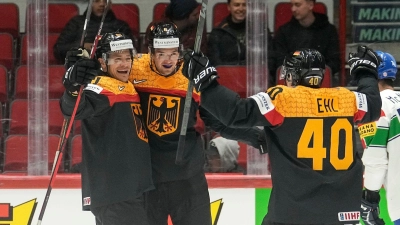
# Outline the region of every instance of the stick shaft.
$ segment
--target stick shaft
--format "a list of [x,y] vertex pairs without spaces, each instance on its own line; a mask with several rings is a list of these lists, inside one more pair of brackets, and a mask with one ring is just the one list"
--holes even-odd
[[[67,139],[68,139],[76,114],[82,94],[83,90],[83,85],[81,85],[71,117],[68,119],[64,119],[61,135],[57,151],[55,157],[55,161],[54,161],[49,184],[46,193],[45,197],[38,219],[37,225],[40,225],[43,219],[44,213],[46,209],[56,176],[60,165],[63,154],[64,147]],[[99,36],[100,36],[102,28],[104,23],[105,17],[109,8],[110,4],[109,5],[110,0],[107,0],[107,5],[103,13],[103,15],[98,32],[98,34],[95,38],[93,46],[91,50],[90,58],[93,59],[95,54],[91,54],[96,51]],[[92,0],[90,0],[88,8],[92,9],[91,8]]]
[[[182,164],[184,151],[185,147],[185,142],[186,138],[187,128],[189,118],[192,99],[193,89],[193,82],[190,78],[186,94],[184,108],[182,121],[181,130],[178,143],[178,147],[176,155],[176,159],[175,163],[179,165],[180,164]],[[208,0],[202,0],[202,3],[199,18],[196,34],[196,36],[194,48],[195,53],[199,53],[200,51],[201,42],[203,33],[206,16],[206,11],[208,3]]]

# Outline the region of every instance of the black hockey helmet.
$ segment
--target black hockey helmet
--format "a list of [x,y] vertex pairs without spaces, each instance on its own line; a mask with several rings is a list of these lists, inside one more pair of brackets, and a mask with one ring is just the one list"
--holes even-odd
[[98,41],[98,45],[96,51],[96,58],[102,58],[107,62],[109,54],[109,53],[122,50],[129,49],[131,53],[132,59],[136,54],[137,53],[134,47],[133,48],[132,40],[126,36],[122,33],[118,32],[114,32],[112,33],[106,33],[100,37]]
[[[180,40],[181,34],[178,30],[177,26],[174,23],[170,22],[158,22],[160,23],[156,23],[150,27],[150,33],[148,37],[148,46],[153,49],[156,48],[166,48],[172,46],[181,47]],[[163,39],[167,39],[163,41],[165,42],[159,42]],[[164,41],[168,40],[168,42]]]
[[291,74],[292,78],[292,85],[301,85],[309,87],[318,88],[321,86],[324,77],[325,67],[325,60],[321,53],[316,50],[312,49],[303,49],[294,52],[289,56],[285,57],[282,67],[281,73],[281,77],[287,78],[285,77]]
[[[172,75],[178,71],[183,61],[183,46],[180,40],[181,34],[175,24],[171,22],[160,22],[153,24],[150,28],[150,32],[148,38],[148,47],[149,53],[151,57],[150,64],[150,68],[155,72],[161,75],[166,76]],[[159,72],[153,62],[154,58],[153,57],[154,52],[155,54],[155,49],[159,49],[158,48],[162,49],[163,48],[178,48],[179,58],[175,68],[174,72],[168,75],[164,75]]]

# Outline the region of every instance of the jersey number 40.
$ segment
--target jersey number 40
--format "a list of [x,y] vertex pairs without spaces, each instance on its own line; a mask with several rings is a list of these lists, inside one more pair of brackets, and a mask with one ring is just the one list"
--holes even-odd
[[[331,137],[325,139],[330,141],[329,155],[329,160],[332,166],[337,170],[347,170],[351,165],[353,161],[353,142],[352,138],[353,132],[353,128],[349,121],[341,118],[336,120],[330,128]],[[311,158],[312,162],[313,170],[323,170],[323,161],[327,156],[327,150],[324,144],[329,144],[324,142],[324,136],[323,132],[326,128],[324,130],[324,123],[323,119],[308,119],[298,143],[297,148],[297,158]],[[339,159],[339,135],[340,131],[344,131],[345,136],[344,151],[344,157]]]

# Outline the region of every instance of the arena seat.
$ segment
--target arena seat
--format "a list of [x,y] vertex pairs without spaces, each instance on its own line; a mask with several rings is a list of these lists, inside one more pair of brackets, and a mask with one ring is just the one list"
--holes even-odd
[[[8,74],[7,69],[3,66],[0,65],[0,102],[4,104],[8,99]],[[0,110],[1,112],[1,108]]]
[[79,15],[79,9],[77,5],[72,3],[49,3],[48,6],[48,17],[49,25],[48,23],[49,33],[61,33],[64,28],[70,19],[77,15]]
[[[28,156],[28,135],[11,135],[6,138],[5,143],[4,166],[4,172],[27,172]],[[48,136],[48,167],[51,171],[55,156],[56,150],[57,152],[60,136],[52,134]],[[63,170],[61,164],[59,170]]]
[[11,34],[14,39],[18,38],[19,36],[20,29],[19,28],[19,10],[18,6],[14,3],[0,3],[0,32],[5,32]]
[[[1,42],[0,49],[0,64],[4,66],[9,70],[12,70],[14,65],[14,60],[16,56],[15,52],[13,36],[11,34],[7,33],[0,33],[0,44]],[[1,8],[1,3],[0,6]]]
[[[54,57],[53,51],[53,47],[57,40],[59,36],[59,33],[49,33],[48,36],[48,47],[47,52],[49,61],[49,65],[58,65],[62,64]],[[27,47],[28,42],[27,44],[28,38],[27,40],[27,35],[23,35],[23,36],[21,40],[20,61],[21,66],[22,65],[26,65],[27,63],[28,58]]]
[[[28,134],[28,99],[17,99],[12,101],[10,105],[10,116],[9,133],[10,135],[17,134]],[[48,108],[49,112],[48,116],[49,116],[48,124],[49,126],[48,130],[49,134],[60,134],[62,127],[64,119],[59,104],[59,99],[49,99],[49,104]]]
[[[279,27],[288,22],[289,22],[292,17],[291,4],[290,2],[280,2],[275,6],[274,15],[274,32],[276,32],[277,31]],[[316,2],[313,10],[318,13],[327,14],[327,8],[325,4],[321,2]]]
[[127,3],[125,4],[112,4],[112,9],[116,16],[118,20],[119,19],[124,21],[127,22],[133,34],[136,38],[137,43],[134,43],[135,48],[136,47],[140,46],[138,42],[140,38],[140,13],[139,9],[137,5],[133,3]]
[[243,98],[247,97],[247,87],[246,70],[246,66],[230,65],[221,65],[216,67],[219,77],[218,82],[222,85],[236,92]]
[[[325,88],[329,88],[332,87],[332,74],[331,69],[330,67],[326,65],[323,82],[322,83],[321,87]],[[276,73],[276,77],[277,85],[285,85],[285,83],[284,79],[281,79],[280,76],[281,67],[282,67],[281,65],[280,68],[279,66]]]
[[[49,81],[48,86],[49,94],[48,94],[50,99],[60,98],[62,95],[65,89],[62,83],[62,78],[65,73],[65,69],[63,65],[50,65],[48,68]],[[25,65],[20,65],[16,70],[15,81],[14,88],[15,86],[14,95],[13,95],[15,99],[26,99],[28,94],[28,76],[27,71],[28,67]]]
[[212,19],[212,23],[213,27],[217,27],[225,17],[229,15],[230,13],[227,7],[227,3],[223,2],[219,2],[221,3],[217,3],[213,6]]
[[156,4],[155,4],[153,8],[153,21],[157,21],[163,18],[164,16],[164,14],[165,10],[169,3],[165,2],[161,2]]

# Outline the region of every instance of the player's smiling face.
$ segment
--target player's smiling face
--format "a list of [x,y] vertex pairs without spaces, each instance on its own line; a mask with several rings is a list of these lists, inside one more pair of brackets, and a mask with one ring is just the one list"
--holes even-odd
[[116,52],[113,52],[109,54],[107,65],[108,64],[106,67],[105,63],[102,63],[102,68],[104,72],[108,72],[110,76],[123,82],[127,82],[128,80],[132,64],[132,57],[130,51],[127,49]]
[[168,76],[174,72],[179,58],[179,52],[178,48],[156,48],[155,50],[154,48],[153,61],[155,66],[158,72],[162,75]]

